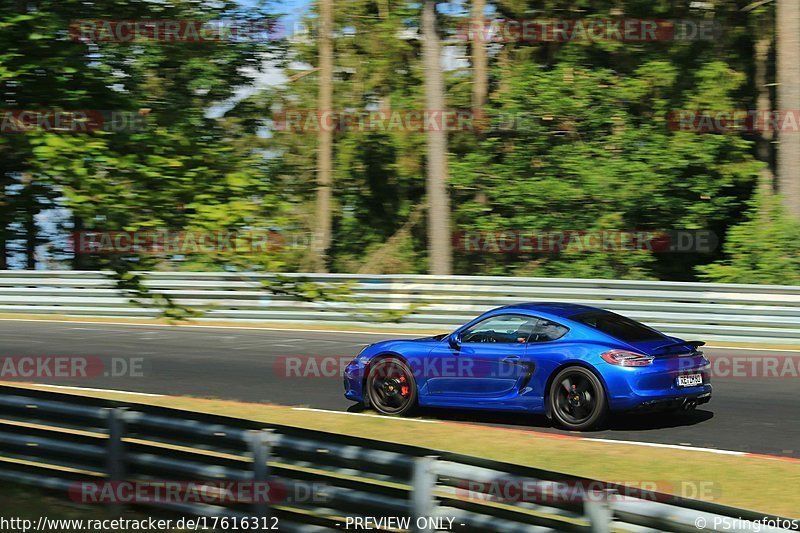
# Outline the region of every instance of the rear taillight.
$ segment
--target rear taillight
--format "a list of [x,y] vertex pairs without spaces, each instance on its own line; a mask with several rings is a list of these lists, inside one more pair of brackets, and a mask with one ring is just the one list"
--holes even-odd
[[611,364],[627,367],[639,367],[651,365],[653,361],[653,357],[628,351],[624,350],[612,350],[601,354],[602,359]]

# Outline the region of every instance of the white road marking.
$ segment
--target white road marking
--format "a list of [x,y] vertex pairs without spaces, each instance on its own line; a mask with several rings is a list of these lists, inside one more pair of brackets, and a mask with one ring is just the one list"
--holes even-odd
[[38,384],[34,383],[33,386],[44,387],[59,389],[83,391],[95,392],[112,393],[135,395],[154,397],[162,397],[165,395],[118,390],[108,389],[90,388],[44,384]]
[[407,418],[386,416],[362,413],[356,413],[309,408],[293,408],[293,410],[302,411],[318,412],[323,413],[344,415],[368,417],[378,418],[384,420],[399,420],[415,422],[430,423],[438,424],[441,421],[411,418]]
[[586,438],[580,437],[581,440],[597,442],[620,444],[625,444],[641,446],[673,449],[706,452],[724,455],[744,456],[749,455],[747,452],[724,450],[709,448],[696,447],[680,445],[653,443],[645,442],[607,439],[593,438]]

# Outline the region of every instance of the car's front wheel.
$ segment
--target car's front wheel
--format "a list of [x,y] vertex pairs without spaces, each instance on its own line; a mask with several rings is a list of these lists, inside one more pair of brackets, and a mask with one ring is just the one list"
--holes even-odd
[[607,415],[607,405],[605,391],[600,381],[595,374],[586,368],[576,366],[566,368],[559,372],[555,377],[550,388],[549,401],[552,415],[559,424],[566,429],[579,431],[589,429],[601,423]]
[[375,362],[369,372],[366,383],[367,393],[370,405],[381,414],[399,416],[405,415],[411,412],[417,404],[417,388],[413,373],[408,365],[400,359],[395,357],[386,357]]

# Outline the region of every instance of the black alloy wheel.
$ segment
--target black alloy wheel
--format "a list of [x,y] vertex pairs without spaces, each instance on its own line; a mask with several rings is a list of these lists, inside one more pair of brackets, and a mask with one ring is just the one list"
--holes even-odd
[[588,369],[576,366],[567,368],[558,373],[552,382],[550,389],[550,407],[552,415],[561,426],[570,430],[583,430],[591,428],[599,424],[605,417],[607,413],[607,407],[605,391],[599,379]]
[[407,364],[399,358],[393,357],[388,357],[379,360],[370,368],[366,384],[370,405],[381,414],[399,416],[408,414],[417,405],[417,388],[413,373]]

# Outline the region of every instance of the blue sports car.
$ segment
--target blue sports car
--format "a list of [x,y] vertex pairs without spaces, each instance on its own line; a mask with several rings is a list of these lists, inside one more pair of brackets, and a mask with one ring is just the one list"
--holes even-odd
[[674,338],[626,317],[594,307],[561,303],[527,303],[503,307],[487,312],[451,333],[412,340],[391,340],[369,345],[346,367],[344,378],[345,396],[386,415],[405,415],[417,406],[543,413],[566,429],[583,430],[599,425],[609,412],[660,410],[689,410],[711,399],[710,363],[698,348],[705,343]]

